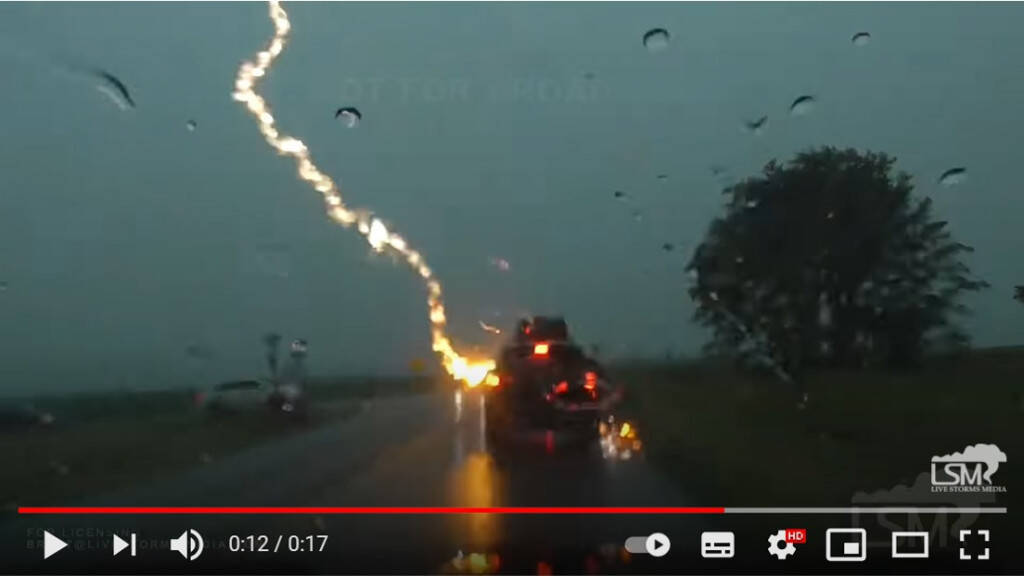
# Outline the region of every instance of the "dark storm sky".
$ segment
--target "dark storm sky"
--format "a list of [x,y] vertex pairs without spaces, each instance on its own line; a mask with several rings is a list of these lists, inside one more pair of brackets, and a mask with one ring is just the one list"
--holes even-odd
[[[706,335],[691,323],[683,265],[721,204],[719,165],[736,178],[809,146],[826,144],[883,150],[896,156],[959,239],[978,248],[969,264],[994,287],[968,300],[976,312],[967,324],[978,345],[1024,344],[1024,308],[1011,299],[1013,283],[1023,283],[1020,171],[1024,89],[1024,6],[1017,4],[547,4],[290,4],[294,38],[262,88],[283,128],[307,142],[321,168],[339,179],[348,202],[373,209],[423,252],[444,286],[452,333],[466,347],[497,344],[477,321],[507,326],[519,313],[563,312],[582,341],[600,343],[609,356],[695,353]],[[271,329],[310,340],[312,372],[403,372],[413,358],[430,358],[423,287],[409,270],[371,252],[356,234],[328,223],[317,194],[296,180],[292,163],[273,154],[230,93],[237,66],[264,44],[271,30],[263,4],[36,4],[0,5],[0,175],[0,349],[0,394],[39,390],[195,385],[261,371],[260,334]],[[103,67],[124,80],[139,107],[123,112],[95,89],[95,82],[75,69],[82,65]],[[652,54],[641,43],[645,30],[663,26],[673,35],[668,49]],[[953,188],[938,185],[939,174],[955,165],[968,167],[968,180]],[[332,118],[339,106],[358,106],[364,121],[352,130]],[[804,93],[820,100],[809,114],[791,118],[788,104]],[[760,136],[743,131],[743,120],[770,117]],[[185,356],[190,344],[212,351],[208,361]],[[859,30],[873,35],[866,47],[850,43]],[[508,272],[489,264],[492,257],[509,261]],[[629,193],[629,203],[612,199],[616,189]]]

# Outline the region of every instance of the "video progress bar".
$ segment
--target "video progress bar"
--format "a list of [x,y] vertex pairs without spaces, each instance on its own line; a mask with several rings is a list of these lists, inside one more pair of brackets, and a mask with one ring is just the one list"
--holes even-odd
[[480,514],[529,515],[691,515],[756,514],[779,515],[820,514],[1007,514],[1007,508],[984,507],[699,507],[20,507],[17,512],[22,515],[304,515],[457,515]]
[[966,514],[1006,514],[1009,510],[1005,507],[925,507],[906,506],[902,507],[727,507],[723,509],[725,514],[762,514],[779,515],[802,514],[863,514],[867,513],[884,514]]

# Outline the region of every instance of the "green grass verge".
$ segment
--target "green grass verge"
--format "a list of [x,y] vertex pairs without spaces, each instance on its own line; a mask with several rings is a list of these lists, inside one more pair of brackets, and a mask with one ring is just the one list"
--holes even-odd
[[705,364],[619,366],[613,370],[629,388],[628,409],[641,425],[651,461],[691,493],[696,491],[705,503],[735,506],[849,506],[854,492],[886,490],[897,484],[911,484],[920,473],[930,470],[930,457],[962,450],[971,443],[996,443],[1008,456],[1008,462],[1000,467],[995,482],[1010,488],[998,501],[1008,503],[1013,497],[1012,478],[1020,478],[1024,451],[1024,401],[1024,350],[981,351],[961,358],[938,359],[914,373],[856,372],[822,372],[808,378],[809,404],[801,410],[792,389],[776,381],[754,377],[725,366]]
[[250,446],[300,432],[355,414],[366,399],[431,391],[434,385],[430,380],[393,378],[318,378],[306,387],[311,406],[307,419],[297,419],[264,411],[213,416],[195,408],[192,391],[117,392],[36,398],[31,401],[38,409],[55,415],[55,423],[26,430],[0,432],[0,450],[8,464],[0,475],[0,507],[9,510],[19,505],[57,505],[73,503],[82,497],[143,483],[167,473],[210,464]]

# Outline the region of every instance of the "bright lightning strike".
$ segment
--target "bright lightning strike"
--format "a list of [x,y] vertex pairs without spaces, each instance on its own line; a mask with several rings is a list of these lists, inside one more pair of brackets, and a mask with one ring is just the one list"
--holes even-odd
[[257,120],[259,129],[267,143],[283,155],[292,157],[296,163],[298,176],[323,195],[328,216],[346,228],[355,224],[357,230],[376,252],[389,251],[401,257],[422,279],[426,287],[433,350],[440,354],[443,366],[457,380],[463,381],[472,386],[479,384],[494,367],[494,360],[471,360],[458,354],[445,332],[446,320],[441,287],[420,253],[410,247],[407,241],[387,228],[384,223],[367,211],[349,208],[344,202],[337,184],[314,164],[308,149],[301,140],[281,133],[277,127],[269,105],[255,90],[259,82],[266,75],[275,59],[282,53],[287,42],[291,26],[286,12],[278,0],[270,0],[269,14],[274,26],[274,35],[267,47],[256,55],[255,61],[243,62],[236,78],[233,98],[245,105],[249,113]]

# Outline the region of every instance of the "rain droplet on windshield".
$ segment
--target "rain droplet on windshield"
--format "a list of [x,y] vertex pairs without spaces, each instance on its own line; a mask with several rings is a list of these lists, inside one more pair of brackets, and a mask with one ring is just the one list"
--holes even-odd
[[186,357],[194,360],[205,361],[213,359],[214,355],[213,351],[208,347],[197,343],[193,343],[186,346],[184,352]]
[[658,174],[656,178],[660,181],[664,181],[668,180],[669,177],[668,174]]
[[949,187],[961,184],[967,179],[967,169],[963,167],[956,167],[945,171],[940,177],[939,181],[941,185]]
[[502,258],[492,257],[490,260],[491,265],[502,271],[509,271],[511,267],[509,261]]
[[626,193],[623,191],[617,190],[613,192],[613,194],[614,198],[618,199],[622,199],[626,197]]
[[767,127],[768,116],[764,115],[753,121],[744,121],[744,126],[747,131],[756,135],[762,134],[763,129]]
[[495,334],[501,334],[501,330],[495,326],[489,324],[481,320],[478,320],[480,327],[485,331]]
[[8,282],[6,281],[0,281],[0,292],[6,292],[9,286]]
[[643,44],[649,52],[654,53],[663,51],[668,47],[670,38],[669,32],[662,28],[655,28],[646,32],[643,37]]
[[186,129],[191,132],[195,131],[197,127],[197,125],[196,121],[192,120],[188,120],[186,124]]
[[136,105],[128,90],[127,86],[118,78],[112,74],[102,69],[94,69],[91,74],[101,83],[96,86],[97,90],[106,95],[120,110],[134,109]]
[[335,114],[336,119],[341,118],[346,123],[346,127],[351,128],[357,127],[361,120],[361,113],[356,107],[344,107],[338,109]]
[[637,210],[632,213],[632,218],[637,222],[641,222],[643,219],[643,214],[638,210]]
[[662,246],[663,250],[667,252],[671,252],[674,248],[674,245],[671,243],[664,243]]
[[851,39],[851,41],[854,46],[861,47],[868,45],[870,43],[871,37],[870,33],[866,32],[857,32]]
[[811,95],[803,95],[794,100],[790,107],[790,114],[794,116],[800,116],[808,114],[813,111],[816,105],[817,101],[815,97]]

